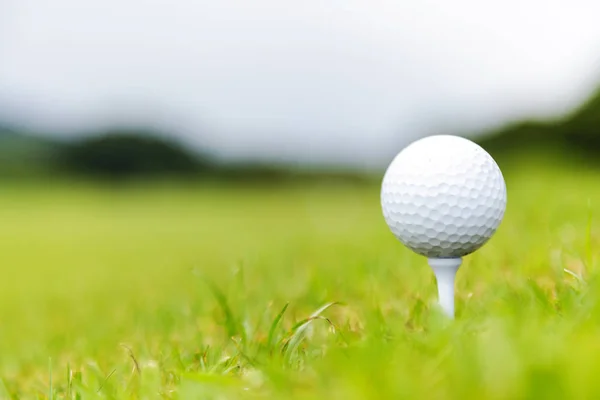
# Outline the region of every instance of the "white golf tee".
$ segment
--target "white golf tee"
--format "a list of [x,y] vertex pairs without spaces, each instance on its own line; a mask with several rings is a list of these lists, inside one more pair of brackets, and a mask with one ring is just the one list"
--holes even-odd
[[428,261],[436,277],[437,285],[438,289],[439,303],[444,312],[451,318],[454,318],[455,292],[455,282],[456,274],[462,262],[462,258],[429,258]]

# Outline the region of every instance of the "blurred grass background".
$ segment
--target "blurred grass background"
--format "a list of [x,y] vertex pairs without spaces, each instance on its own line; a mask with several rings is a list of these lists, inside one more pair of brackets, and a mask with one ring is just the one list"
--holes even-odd
[[466,260],[457,280],[457,320],[450,324],[431,305],[435,300],[434,278],[425,261],[402,247],[389,232],[381,216],[379,200],[380,173],[360,174],[354,171],[293,170],[271,165],[225,165],[143,130],[116,129],[74,142],[51,141],[12,127],[0,133],[0,251],[4,274],[0,282],[0,398],[236,398],[355,399],[376,398],[485,399],[594,398],[598,392],[600,307],[597,266],[600,192],[598,95],[573,114],[558,121],[525,123],[480,136],[479,142],[497,158],[507,181],[509,200],[505,221],[491,242]]

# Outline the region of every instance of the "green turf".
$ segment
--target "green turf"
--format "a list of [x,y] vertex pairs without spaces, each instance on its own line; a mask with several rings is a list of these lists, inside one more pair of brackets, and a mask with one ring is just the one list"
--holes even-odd
[[114,398],[247,399],[508,399],[595,398],[600,391],[600,283],[596,283],[597,251],[600,240],[600,174],[577,166],[517,164],[505,169],[510,199],[506,218],[497,235],[479,252],[466,258],[457,280],[457,320],[448,322],[435,307],[434,278],[424,259],[405,250],[390,234],[379,211],[379,184],[354,186],[327,183],[276,188],[164,185],[140,185],[121,190],[86,184],[10,185],[0,188],[0,257],[3,272],[0,282],[0,397],[72,399]]

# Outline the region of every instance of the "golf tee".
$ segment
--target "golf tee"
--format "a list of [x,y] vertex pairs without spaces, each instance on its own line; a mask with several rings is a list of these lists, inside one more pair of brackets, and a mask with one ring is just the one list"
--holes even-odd
[[462,258],[429,258],[428,261],[430,266],[435,274],[437,283],[439,304],[443,310],[450,318],[454,318],[455,302],[455,280],[458,269],[462,263]]

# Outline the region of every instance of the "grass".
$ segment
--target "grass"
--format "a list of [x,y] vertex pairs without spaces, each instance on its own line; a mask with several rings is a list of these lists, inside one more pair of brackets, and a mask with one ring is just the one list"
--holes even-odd
[[518,162],[505,168],[510,200],[506,218],[497,235],[480,251],[466,258],[457,278],[457,320],[449,322],[434,305],[436,295],[433,275],[423,259],[407,251],[390,234],[379,211],[379,185],[307,184],[275,188],[231,186],[138,185],[118,190],[91,184],[4,185],[0,190],[0,324],[0,398],[105,399],[365,399],[370,398],[485,399],[593,398],[600,390],[600,284],[597,271],[597,251],[600,239],[600,173],[577,166]]

